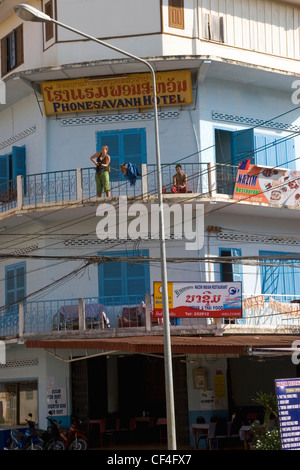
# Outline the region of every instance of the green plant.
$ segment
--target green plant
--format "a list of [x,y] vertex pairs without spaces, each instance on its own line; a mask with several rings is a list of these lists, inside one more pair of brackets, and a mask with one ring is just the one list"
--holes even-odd
[[276,426],[272,429],[261,428],[256,424],[252,424],[251,430],[253,437],[251,449],[256,450],[279,450],[281,449],[279,429]]
[[278,412],[276,396],[275,395],[271,393],[257,392],[257,393],[253,400],[257,402],[259,404],[264,408],[264,425],[268,430],[270,427],[270,415],[274,415],[277,421],[278,417]]
[[[278,427],[278,412],[276,396],[273,394],[269,394],[262,392],[258,392],[253,400],[260,404],[264,409],[264,422],[262,426],[255,422],[251,425],[252,443],[251,448],[254,450],[281,450],[281,444],[280,435]],[[275,425],[273,422],[271,428],[271,423],[270,419],[272,415],[275,417]]]

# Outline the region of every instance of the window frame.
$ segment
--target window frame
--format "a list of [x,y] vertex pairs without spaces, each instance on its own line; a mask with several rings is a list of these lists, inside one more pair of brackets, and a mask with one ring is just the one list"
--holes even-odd
[[168,15],[169,27],[179,29],[184,29],[184,0],[169,0],[168,7]]
[[[0,402],[2,404],[1,409],[2,417],[0,414],[0,423],[6,425],[25,425],[26,423],[25,419],[29,419],[27,413],[29,410],[26,405],[26,401],[32,402],[30,405],[30,411],[37,420],[38,414],[38,380],[34,378],[33,379],[11,380],[0,381],[0,389],[4,396],[1,397]],[[32,392],[32,398],[28,398],[27,391]],[[5,420],[4,411],[8,417],[8,421]],[[4,406],[6,401],[9,405]]]
[[[22,64],[24,63],[24,50],[23,27],[23,23],[22,23],[8,34],[1,39],[1,75],[2,77],[8,73],[14,70]],[[9,46],[8,42],[10,37],[15,37],[14,42],[15,42],[14,46],[15,60],[14,64],[9,64]]]
[[[96,152],[101,151],[103,145],[108,145],[109,148],[108,153],[111,157],[110,167],[112,167],[112,171],[110,174],[110,182],[122,181],[125,178],[119,169],[121,164],[129,162],[137,164],[139,171],[141,170],[140,166],[145,163],[147,163],[146,132],[146,128],[133,128],[131,129],[112,130],[104,131],[96,131]],[[125,143],[126,138],[135,135],[140,139],[140,154],[139,152],[140,161],[138,162],[131,159]],[[118,152],[112,152],[110,143],[107,141],[111,139],[117,139]]]
[[[220,280],[221,282],[242,282],[242,279],[243,275],[241,265],[232,263],[228,262],[230,263],[220,263]],[[222,252],[226,251],[231,253],[231,257],[237,256],[241,256],[243,251],[239,248],[230,248],[220,247],[219,250],[219,254],[220,258],[222,256]],[[226,280],[224,281],[223,274],[223,269],[225,265],[229,265],[231,268],[232,280],[228,281]]]
[[[138,297],[140,294],[128,294],[128,281],[130,278],[128,275],[127,270],[130,265],[134,265],[134,263],[125,262],[119,261],[114,261],[117,263],[121,263],[121,294],[116,295],[115,298],[120,298],[126,302],[130,302],[130,298]],[[113,257],[133,257],[138,256],[149,257],[149,249],[144,249],[142,250],[138,250],[138,252],[134,250],[125,251],[107,252],[101,252],[97,254],[100,256],[109,256],[112,258],[112,262],[114,262]],[[99,294],[99,298],[107,297],[112,299],[114,296],[105,294],[104,285],[105,280],[104,265],[103,263],[98,263],[98,274]],[[144,300],[146,294],[150,294],[150,269],[149,262],[143,262],[142,264],[144,267],[144,278],[145,292],[141,293],[141,300]],[[108,306],[110,304],[106,302]]]
[[[21,299],[22,299],[26,297],[26,262],[15,263],[17,264],[7,265],[5,268],[5,299],[6,305],[10,305],[11,303],[15,304]],[[18,288],[17,283],[17,275],[18,277],[17,270],[21,268],[25,269],[22,275],[23,279],[23,286]],[[9,288],[8,283],[9,279],[8,277],[8,273],[10,272],[13,271],[14,286],[13,289]],[[12,294],[13,292],[14,299],[12,302],[8,301],[8,296]],[[23,291],[23,294],[19,300],[18,291]],[[13,310],[15,310],[16,305],[13,305]]]
[[[292,263],[288,266],[284,266],[284,259],[278,261],[276,265],[272,266],[268,266],[267,263],[274,261],[274,257],[282,255],[289,255],[293,260],[293,256],[297,253],[263,250],[259,250],[259,256],[270,256],[270,259],[264,258],[260,266],[261,293],[265,295],[279,295],[296,296],[300,285],[300,274],[297,270],[297,267],[293,267]],[[275,278],[284,280],[283,292],[278,292],[278,288],[279,286],[274,284]],[[268,287],[268,279],[272,280],[271,283]],[[290,272],[284,272],[290,269]],[[292,278],[288,279],[290,275]],[[275,285],[275,291],[273,290]],[[298,283],[296,275],[298,278]]]
[[[54,38],[54,24],[51,22],[45,22],[45,42],[47,42]],[[53,18],[54,8],[53,4],[53,0],[48,0],[44,5],[44,10],[45,14],[46,14],[52,18]]]

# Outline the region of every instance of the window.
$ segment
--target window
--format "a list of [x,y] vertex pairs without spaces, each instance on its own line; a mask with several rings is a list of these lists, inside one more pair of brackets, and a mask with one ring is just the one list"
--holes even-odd
[[180,29],[184,29],[184,0],[169,0],[169,27],[177,28]]
[[276,136],[269,134],[265,135],[261,134],[255,134],[255,147],[256,151],[255,158],[255,162],[260,165],[265,166],[278,166],[284,168],[295,169],[295,150],[294,139],[288,138],[288,139]]
[[[261,285],[262,283],[261,292],[264,294],[274,294],[299,295],[300,289],[300,272],[298,267],[298,260],[293,260],[293,253],[286,253],[266,251],[260,251],[259,256],[270,256],[270,259],[263,259],[260,269],[261,273]],[[290,255],[290,260],[276,260],[276,256],[280,255]]]
[[33,419],[37,420],[38,414],[38,405],[37,382],[32,380],[33,381],[7,382],[0,383],[0,424],[15,425],[21,425],[26,424],[25,419],[28,419],[29,412],[33,414]]
[[[240,264],[237,264],[230,262],[226,263],[221,263],[220,267],[221,275],[221,281],[224,282],[234,282],[241,281],[242,279],[241,267]],[[228,257],[241,256],[241,250],[239,249],[221,248],[220,251],[220,256],[223,257]]]
[[[16,198],[16,176],[21,175],[26,176],[25,148],[26,147],[18,147],[12,146],[12,152],[4,155],[0,155],[0,201],[5,202],[12,200]],[[24,190],[25,192],[26,185],[24,180]]]
[[233,194],[236,176],[236,171],[235,167],[242,161],[251,158],[251,163],[263,166],[279,166],[283,168],[295,169],[295,150],[294,139],[287,139],[281,137],[256,133],[251,128],[235,132],[218,129],[215,130],[215,145],[217,169],[217,191],[221,194]]
[[97,133],[97,151],[100,151],[103,145],[107,145],[109,149],[108,153],[111,157],[111,164],[112,170],[110,174],[110,180],[113,181],[123,180],[123,176],[120,170],[120,165],[124,163],[132,163],[137,165],[141,175],[141,170],[140,166],[142,163],[146,163],[146,134],[145,129],[125,129],[127,130],[115,131],[106,131]]
[[8,35],[1,39],[1,75],[3,76],[23,63],[23,23],[20,26],[9,33]]
[[[50,22],[45,22],[45,37],[46,41],[48,41],[54,37],[54,24]],[[46,3],[45,4],[45,14],[46,14],[52,18],[53,18],[53,0],[51,0]]]
[[203,34],[204,38],[213,41],[222,42],[223,44],[224,40],[224,25],[223,18],[224,17],[211,14],[205,14],[204,17],[204,23]]
[[[235,264],[230,261],[227,263],[220,263],[220,276],[221,282],[235,282],[242,281],[242,277],[241,266],[240,264]],[[228,257],[241,256],[241,249],[220,248],[219,252],[221,257]],[[223,320],[225,324],[237,323],[235,319],[224,318]],[[242,322],[239,319],[238,323]]]
[[[6,267],[5,274],[6,298],[6,305],[14,304],[26,296],[26,262],[15,264]],[[17,314],[18,312],[18,304],[13,305],[10,311]]]
[[[145,262],[137,263],[138,262],[109,261],[98,265],[99,283],[99,296],[111,297],[111,300],[105,301],[107,305],[127,303],[139,301],[139,302],[145,299],[145,295],[150,293],[149,263]],[[109,256],[113,257],[113,256],[133,258],[138,255],[143,256],[149,256],[148,250],[130,251],[109,253]],[[107,252],[103,253],[99,253],[108,256]]]

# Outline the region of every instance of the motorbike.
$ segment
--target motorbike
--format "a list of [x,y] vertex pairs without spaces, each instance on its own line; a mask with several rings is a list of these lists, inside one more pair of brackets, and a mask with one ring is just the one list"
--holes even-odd
[[69,429],[60,426],[60,436],[64,439],[65,443],[65,450],[87,450],[88,444],[88,439],[83,433],[81,429],[82,425],[82,421],[77,417],[72,416],[72,423]]
[[[6,450],[43,450],[43,442],[38,436],[36,428],[36,423],[32,419],[26,420],[28,427],[24,432],[14,429],[11,430],[11,437],[7,444],[9,446],[4,449]],[[32,418],[32,414],[29,414],[29,417]]]
[[51,410],[46,418],[48,422],[47,430],[43,431],[44,430],[39,430],[39,438],[43,441],[45,450],[65,450],[65,442],[61,435],[60,430],[60,426],[61,422],[57,422],[52,416]]

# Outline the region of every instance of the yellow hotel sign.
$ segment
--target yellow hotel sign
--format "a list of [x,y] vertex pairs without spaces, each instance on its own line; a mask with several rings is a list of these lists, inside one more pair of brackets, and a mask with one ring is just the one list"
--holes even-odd
[[[124,76],[102,79],[86,79],[66,80],[43,82],[41,86],[46,115],[77,112],[115,110],[135,108],[143,108],[153,106],[153,91],[151,75],[149,72],[144,74],[132,74]],[[169,71],[156,73],[157,102],[159,106],[184,105],[193,103],[191,74],[189,70],[181,71]]]

